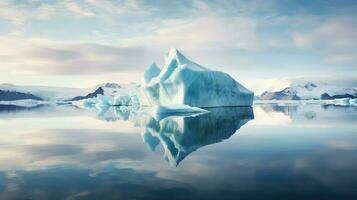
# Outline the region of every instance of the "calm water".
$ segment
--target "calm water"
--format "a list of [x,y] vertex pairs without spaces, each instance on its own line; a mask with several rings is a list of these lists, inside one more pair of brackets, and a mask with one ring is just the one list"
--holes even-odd
[[98,110],[86,110],[68,106],[42,106],[30,109],[16,107],[0,106],[0,199],[171,199],[340,199],[357,199],[357,107],[341,107],[314,105],[290,106],[266,105],[258,105],[251,108],[214,108],[207,114],[195,116],[153,116],[149,113],[140,114],[121,108],[113,108]]

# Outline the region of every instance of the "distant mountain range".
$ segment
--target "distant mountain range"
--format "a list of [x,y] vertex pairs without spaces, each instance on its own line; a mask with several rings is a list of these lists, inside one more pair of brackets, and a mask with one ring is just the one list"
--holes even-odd
[[310,82],[300,83],[291,82],[282,89],[269,89],[260,94],[256,96],[256,99],[263,100],[300,100],[317,99],[321,99],[325,100],[326,99],[352,98],[357,98],[357,90],[353,88],[349,88],[337,86],[326,84],[318,84]]
[[27,100],[50,101],[76,101],[96,97],[99,95],[114,96],[120,93],[127,93],[137,88],[136,84],[126,84],[120,85],[116,83],[102,83],[104,84],[97,85],[91,88],[82,89],[80,88],[53,87],[41,86],[21,86],[10,84],[0,84],[0,101],[8,101]]
[[85,95],[93,91],[93,88],[83,89],[77,88],[59,87],[37,86],[26,86],[10,84],[0,84],[0,101],[9,101],[29,99],[36,100],[42,100],[46,101],[55,100],[67,100],[72,98],[76,96]]
[[[0,84],[0,101],[30,100],[41,101],[76,101],[96,97],[99,95],[110,96],[115,96],[119,94],[126,94],[136,90],[138,86],[135,84],[104,83],[90,88],[83,89],[79,88],[53,87],[41,86],[21,86],[10,84]],[[343,87],[327,84],[308,82],[293,82],[288,82],[278,86],[277,85],[273,85],[260,94],[256,95],[255,99],[262,100],[297,100],[320,99],[334,99],[349,98],[353,99],[357,98],[357,89],[347,87]]]

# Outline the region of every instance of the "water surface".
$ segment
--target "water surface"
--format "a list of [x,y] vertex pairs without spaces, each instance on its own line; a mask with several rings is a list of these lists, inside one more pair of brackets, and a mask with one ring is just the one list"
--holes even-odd
[[0,199],[357,199],[357,107],[344,107],[313,105],[257,105],[252,108],[213,108],[208,114],[198,115],[179,115],[154,116],[149,113],[139,114],[124,108],[114,108],[86,110],[68,106],[41,106],[34,108],[0,106]]

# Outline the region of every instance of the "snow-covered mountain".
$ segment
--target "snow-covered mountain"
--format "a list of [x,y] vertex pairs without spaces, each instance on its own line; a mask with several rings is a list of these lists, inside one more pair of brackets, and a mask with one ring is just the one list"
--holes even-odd
[[98,96],[99,95],[104,95],[104,89],[102,87],[98,87],[95,91],[88,94],[84,96],[77,96],[69,100],[70,101],[76,101],[85,99],[94,98]]
[[128,94],[136,91],[138,87],[137,84],[133,83],[126,84],[108,83],[102,83],[104,84],[97,85],[96,88],[100,88],[99,87],[103,88],[104,96],[116,96],[126,94]]
[[[0,100],[5,101],[9,101],[26,99],[41,100],[47,100],[45,101],[54,100],[64,100],[72,98],[79,95],[84,95],[91,91],[91,89],[70,88],[66,87],[59,87],[37,86],[26,86],[16,85],[5,83],[7,84],[0,84],[0,91],[3,91],[3,94],[0,94]],[[6,100],[5,95],[6,97],[5,92],[13,98]],[[18,94],[20,95],[15,95]]]
[[23,86],[10,84],[6,83],[7,84],[0,84],[0,101],[4,102],[5,101],[33,100],[40,101],[74,101],[92,98],[100,95],[111,96],[115,96],[121,94],[125,94],[136,89],[138,87],[134,84],[126,84],[120,85],[116,83],[105,83],[89,88],[78,88],[58,87],[36,86]]
[[107,107],[110,106],[127,106],[135,104],[135,105],[139,105],[139,101],[137,97],[138,89],[138,85],[133,83],[131,84],[121,84],[121,85],[114,83],[105,83],[96,86],[92,88],[92,92],[84,96],[77,96],[73,98],[68,100],[73,104],[80,107],[86,107],[91,108],[95,105]]
[[107,82],[109,83],[105,83],[97,85],[97,87],[110,88],[114,89],[118,89],[122,88],[122,86],[116,83]]
[[256,97],[257,99],[266,100],[296,100],[317,99],[328,99],[351,98],[357,98],[357,89],[338,86],[333,85],[326,83],[319,83],[319,84],[307,81],[305,82],[288,82],[284,87],[280,86],[277,88],[274,87],[274,85]]

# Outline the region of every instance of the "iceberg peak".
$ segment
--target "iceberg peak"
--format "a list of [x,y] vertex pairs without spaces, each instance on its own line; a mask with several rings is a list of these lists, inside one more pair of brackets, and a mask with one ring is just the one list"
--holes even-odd
[[189,62],[191,62],[176,48],[170,48],[170,49],[166,57],[165,62],[165,66],[169,65],[174,60],[180,65],[185,64]]
[[141,87],[143,92],[142,99],[143,104],[148,103],[151,105],[162,105],[185,104],[192,107],[207,107],[230,106],[251,106],[252,104],[254,94],[232,78],[231,76],[223,72],[208,69],[191,61],[175,48],[171,48],[166,58],[165,63],[160,71],[157,66],[150,66],[145,72],[144,78],[145,80]]
[[154,61],[145,71],[144,74],[144,83],[146,84],[150,82],[151,80],[152,79],[156,77],[160,74],[160,69],[156,64]]

